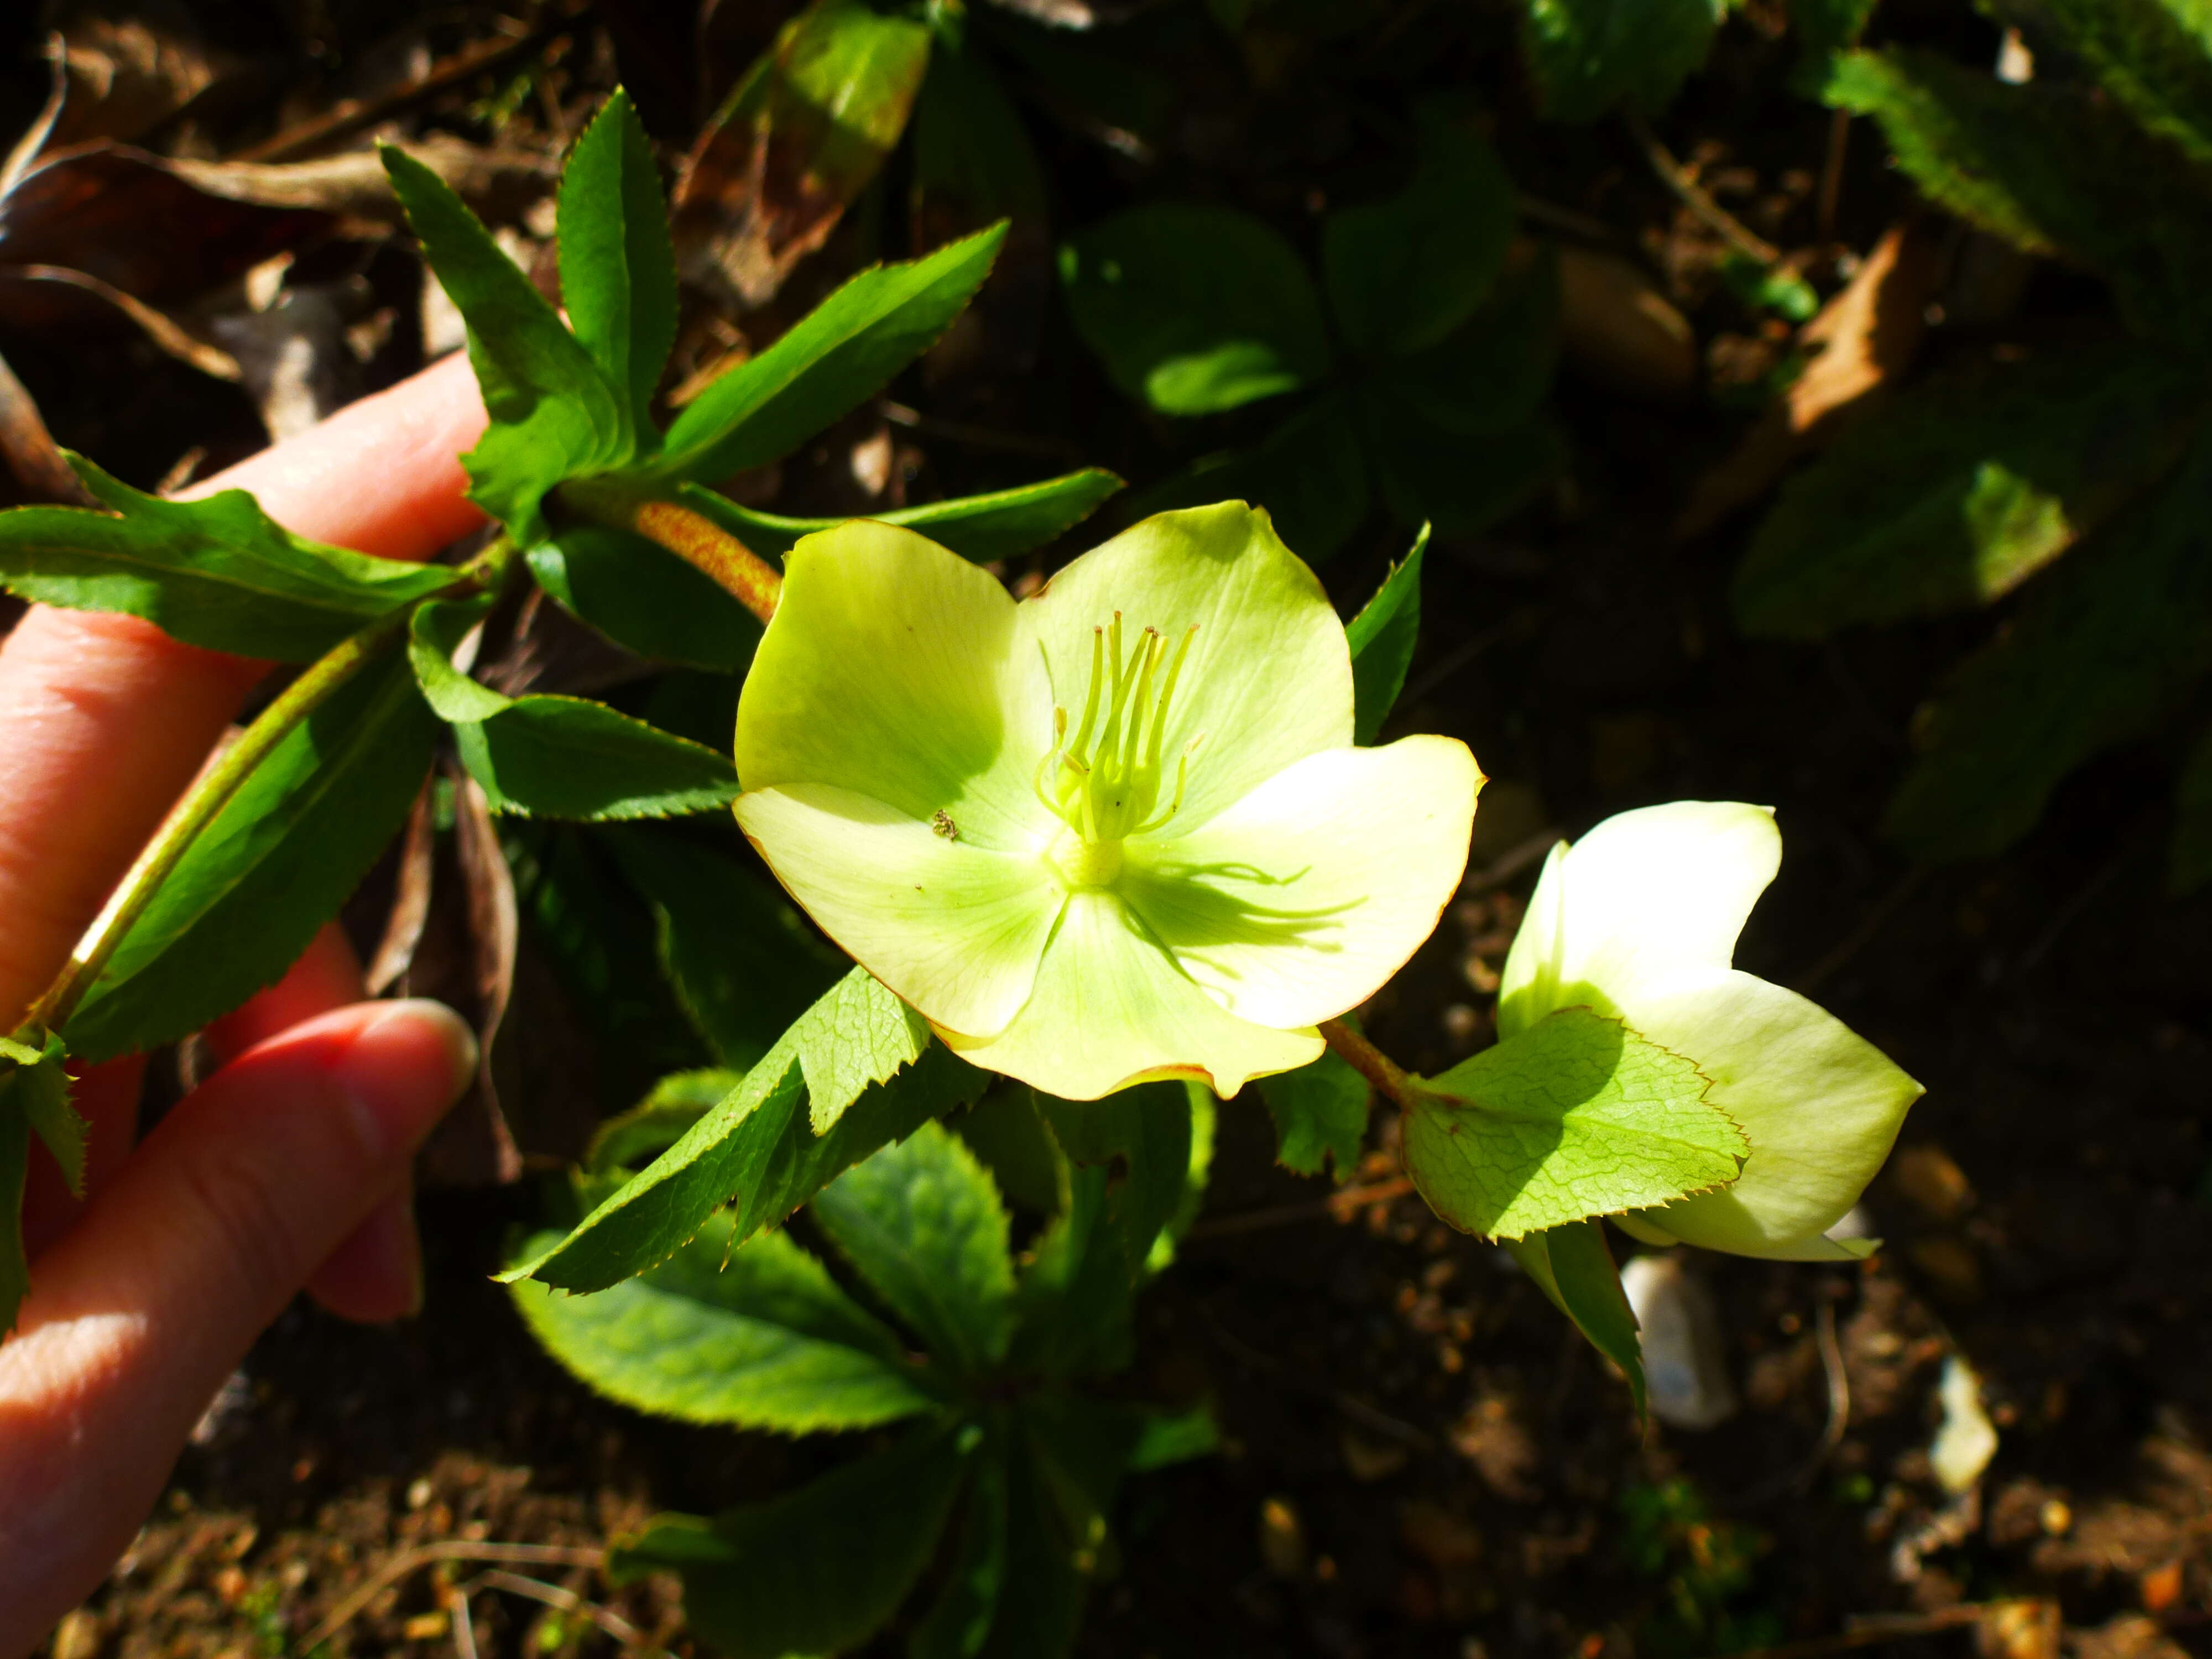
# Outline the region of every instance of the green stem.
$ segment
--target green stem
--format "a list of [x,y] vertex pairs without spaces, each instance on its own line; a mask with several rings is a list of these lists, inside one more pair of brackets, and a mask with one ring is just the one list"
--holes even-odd
[[780,598],[781,574],[738,538],[693,509],[665,498],[636,495],[621,485],[586,479],[568,483],[558,490],[561,501],[592,522],[639,534],[665,548],[702,572],[765,623],[772,617]]
[[344,640],[309,666],[270,703],[198,780],[141,854],[102,915],[96,937],[71,958],[30,1009],[26,1021],[51,1030],[64,1025],[186,852],[280,742],[356,674],[405,639],[414,612],[421,605],[459,592],[496,586],[504,577],[514,550],[502,536],[456,573],[455,582],[384,616]]
[[1341,1020],[1322,1020],[1317,1028],[1328,1046],[1356,1070],[1381,1094],[1402,1109],[1411,1109],[1415,1093],[1409,1074],[1352,1027]]

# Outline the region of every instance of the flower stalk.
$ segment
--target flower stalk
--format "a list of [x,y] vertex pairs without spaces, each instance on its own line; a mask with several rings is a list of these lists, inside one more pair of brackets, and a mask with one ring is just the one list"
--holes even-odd
[[659,544],[701,571],[764,623],[774,616],[784,580],[775,568],[738,538],[695,510],[665,498],[638,495],[617,484],[587,480],[566,483],[558,492],[562,501],[591,522],[636,533]]
[[1317,1028],[1327,1044],[1365,1079],[1376,1091],[1402,1109],[1411,1109],[1415,1094],[1409,1074],[1344,1019],[1322,1020]]
[[24,1023],[52,1031],[64,1025],[134,925],[187,852],[280,742],[356,675],[405,641],[413,615],[420,605],[470,592],[497,587],[512,561],[513,545],[502,536],[456,572],[456,580],[447,586],[374,620],[310,665],[258,714],[201,775],[135,862],[86,940],[29,1009]]

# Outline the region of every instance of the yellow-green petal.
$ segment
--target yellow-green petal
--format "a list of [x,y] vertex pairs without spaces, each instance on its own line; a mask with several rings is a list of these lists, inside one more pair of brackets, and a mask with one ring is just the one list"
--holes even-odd
[[1178,972],[1164,951],[1140,931],[1118,898],[1100,889],[1073,891],[1042,960],[1030,1000],[1002,1032],[979,1040],[951,1030],[939,1030],[950,1046],[978,1066],[1011,1075],[1064,1099],[1091,1100],[1136,1082],[1177,1076],[1206,1083],[1224,1098],[1234,1095],[1249,1079],[1291,1070],[1320,1056],[1324,1043],[1313,1030],[1279,1030],[1237,1018]]
[[1464,743],[1438,736],[1412,736],[1382,749],[1334,749],[1294,763],[1187,836],[1132,840],[1119,890],[1186,974],[1233,1015],[1277,1028],[1310,1025],[1358,1005],[1382,986],[1430,935],[1464,872],[1480,772]]
[[1553,850],[1500,979],[1500,1037],[1524,1029],[1555,1009],[1586,1000],[1575,988],[1595,984],[1615,1001],[1664,990],[1681,978],[1726,968],[1750,909],[1778,869],[1781,842],[1770,810],[1739,802],[1675,802],[1620,814],[1600,823],[1573,846]]
[[1182,806],[1165,830],[1200,824],[1297,760],[1352,743],[1353,690],[1349,652],[1342,625],[1317,578],[1276,536],[1267,514],[1238,501],[1150,517],[1073,562],[1021,606],[1024,623],[1040,647],[1057,703],[1079,722],[1091,674],[1093,632],[1121,613],[1127,635],[1152,627],[1172,642],[1197,625],[1170,706],[1160,751],[1170,772],[1194,741]]
[[1061,890],[1045,860],[1035,854],[1000,852],[945,837],[933,827],[867,795],[828,785],[798,783],[744,793],[735,805],[738,823],[793,896],[833,939],[892,991],[939,1025],[984,1036],[1002,1030],[1030,996],[1040,958],[1062,903]]
[[1033,791],[1034,769],[1052,739],[1050,687],[1036,651],[1018,645],[1018,606],[990,574],[911,531],[856,520],[804,538],[790,551],[779,606],[760,644],[739,703],[734,753],[741,782],[749,792],[793,783],[828,784],[867,794],[926,823],[942,811],[965,844],[1013,851],[1031,847],[1053,822]]
[[1879,1050],[1810,1000],[1750,975],[1725,969],[1668,994],[1626,1000],[1620,1010],[1631,1025],[1650,1040],[1692,1060],[1712,1082],[1706,1098],[1742,1128],[1753,1149],[1736,1182],[1726,1189],[1639,1212],[1641,1219],[1671,1237],[1717,1250],[1784,1260],[1850,1260],[1866,1252],[1822,1237],[1848,1212],[1886,1160],[1907,1110],[1923,1089]]

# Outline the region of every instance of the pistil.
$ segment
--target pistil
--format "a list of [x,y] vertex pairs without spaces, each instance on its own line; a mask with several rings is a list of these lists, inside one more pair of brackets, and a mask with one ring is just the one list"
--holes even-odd
[[1166,775],[1163,756],[1169,709],[1197,626],[1189,627],[1172,649],[1159,631],[1147,626],[1125,653],[1122,614],[1117,611],[1109,625],[1094,629],[1091,670],[1082,714],[1071,739],[1066,708],[1054,708],[1053,747],[1040,763],[1036,778],[1036,793],[1087,850],[1054,854],[1064,873],[1078,885],[1105,885],[1120,871],[1121,841],[1160,828],[1180,809],[1191,757],[1201,739],[1194,738],[1176,760],[1175,788],[1163,811],[1159,810]]

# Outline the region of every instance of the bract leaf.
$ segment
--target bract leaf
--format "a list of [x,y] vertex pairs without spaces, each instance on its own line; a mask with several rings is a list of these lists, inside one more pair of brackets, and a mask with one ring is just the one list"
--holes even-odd
[[1740,1130],[1704,1099],[1707,1083],[1691,1062],[1649,1042],[1619,1021],[1583,1008],[1565,1008],[1419,1086],[1418,1103],[1404,1121],[1407,1170],[1433,1211],[1455,1228],[1504,1239],[1589,1218],[1656,1204],[1735,1180],[1751,1148]]
[[1885,826],[1899,842],[1923,857],[1956,858],[1996,852],[2029,830],[2057,781],[2088,756],[2135,733],[2212,663],[2212,445],[2201,439],[2167,490],[2124,513],[2027,593],[2008,631],[1962,664],[1939,693],[1926,724],[1924,753],[1891,803]]
[[1322,269],[1337,324],[1353,351],[1373,356],[1402,356],[1436,344],[1466,320],[1484,301],[1503,267],[1514,217],[1511,182],[1490,143],[1465,119],[1443,110],[1424,111],[1422,138],[1413,175],[1400,191],[1382,200],[1336,210],[1322,226]]
[[279,743],[188,850],[125,936],[64,1030],[71,1054],[89,1065],[171,1042],[209,1023],[282,976],[351,891],[410,811],[431,758],[438,725],[417,695],[406,663],[395,659],[363,670]]
[[811,1212],[819,1225],[889,1308],[921,1337],[927,1350],[963,1377],[976,1376],[1004,1358],[1012,1329],[1014,1279],[1009,1249],[1009,1220],[992,1178],[957,1138],[937,1123],[925,1123],[903,1142],[883,1148],[845,1172],[813,1198]]
[[[1122,481],[1110,471],[1092,468],[1029,485],[870,514],[875,521],[911,528],[969,559],[981,562],[1010,558],[1050,542],[1085,518],[1122,487]],[[764,556],[781,555],[801,538],[847,521],[832,518],[793,518],[743,507],[701,486],[684,484],[677,497]]]
[[654,476],[711,483],[777,459],[872,396],[949,328],[991,269],[1006,233],[1000,225],[962,240],[918,260],[877,267],[854,276],[759,355],[717,378],[679,414],[665,434],[663,454],[652,467]]
[[59,1036],[48,1032],[39,1048],[2,1039],[15,1066],[0,1070],[0,1089],[11,1097],[58,1166],[71,1193],[83,1198],[88,1124],[71,1106],[71,1081],[64,1067],[67,1049]]
[[923,1022],[862,970],[856,968],[812,1006],[748,1074],[744,1084],[640,1175],[603,1203],[560,1243],[503,1276],[509,1279],[529,1276],[570,1291],[599,1290],[665,1260],[725,1204],[734,1206],[733,1239],[739,1243],[781,1219],[867,1154],[981,1093],[985,1076],[930,1041]]
[[1417,641],[1420,616],[1420,586],[1423,561],[1430,534],[1429,526],[1423,525],[1407,558],[1390,568],[1381,587],[1346,628],[1352,656],[1355,699],[1355,744],[1372,744],[1403,685]]
[[1642,1366],[1638,1320],[1626,1299],[1600,1221],[1589,1219],[1531,1233],[1517,1240],[1499,1240],[1501,1245],[1600,1352],[1620,1366],[1626,1376],[1639,1419],[1645,1412],[1645,1381]]
[[1279,1140],[1278,1162],[1296,1174],[1309,1176],[1322,1174],[1326,1163],[1333,1162],[1334,1178],[1340,1182],[1349,1177],[1358,1164],[1370,1110],[1370,1092],[1367,1081],[1331,1050],[1307,1066],[1260,1080],[1257,1086],[1274,1122]]
[[1990,602],[2026,580],[2112,515],[2178,460],[2204,399],[2197,377],[2169,353],[2127,343],[2051,354],[1918,386],[1850,431],[1819,464],[1791,479],[1759,529],[1733,586],[1734,607],[1749,633],[1816,638],[1856,623],[1887,622]]
[[1523,0],[1523,42],[1546,115],[1555,120],[1580,123],[1595,120],[1625,100],[1650,113],[1668,103],[1688,75],[1704,62],[1725,5],[1724,0]]
[[28,1267],[22,1231],[22,1207],[28,1169],[31,1128],[26,1115],[10,1091],[0,1093],[0,1339],[13,1330],[21,1301],[29,1290]]
[[685,1620],[696,1633],[732,1659],[787,1659],[787,1656],[837,1653],[854,1649],[891,1618],[936,1552],[938,1542],[973,1454],[968,1437],[949,1419],[918,1425],[889,1449],[846,1465],[786,1496],[726,1510],[709,1522],[678,1516],[659,1516],[644,1534],[611,1552],[611,1576],[623,1583],[653,1571],[673,1570],[684,1578]]
[[431,266],[467,324],[470,356],[492,424],[465,460],[472,484],[469,496],[504,524],[520,546],[532,545],[546,534],[540,503],[546,492],[567,478],[605,471],[635,459],[639,438],[629,392],[611,383],[586,349],[461,200],[433,171],[392,146],[382,151],[385,166]]
[[247,492],[230,489],[191,501],[169,501],[131,489],[80,456],[69,460],[87,488],[109,511],[33,506],[0,513],[0,586],[24,599],[78,610],[123,612],[142,617],[188,644],[273,660],[310,661],[378,617],[453,582],[451,569],[379,559],[293,536],[270,520]]
[[2197,343],[2206,337],[2201,295],[2212,283],[2212,240],[2190,215],[2177,222],[2173,204],[2198,198],[2202,188],[2190,163],[2088,88],[2039,81],[2016,86],[1928,52],[1851,52],[1837,58],[1825,94],[1835,106],[1877,117],[1901,167],[1940,205],[2034,252],[2067,254],[2092,267],[2112,283],[2124,318],[2138,331]]
[[658,445],[650,403],[675,337],[678,301],[675,264],[653,149],[626,92],[617,88],[577,141],[563,171],[558,197],[557,233],[562,298],[578,339],[598,365],[607,383],[628,394],[631,426],[642,447]]
[[1060,258],[1061,280],[1076,328],[1122,391],[1165,414],[1189,416],[1218,412],[1310,385],[1328,372],[1332,357],[1321,306],[1304,263],[1285,238],[1263,222],[1237,210],[1192,204],[1157,204],[1127,210],[1063,242]]
[[[562,1364],[594,1389],[636,1409],[690,1421],[798,1433],[869,1427],[928,1410],[938,1402],[891,1332],[841,1290],[821,1263],[780,1231],[766,1232],[732,1252],[730,1220],[717,1216],[669,1261],[641,1275],[591,1295],[570,1296],[526,1279],[510,1286],[517,1307],[533,1334]],[[523,1243],[525,1259],[556,1242],[558,1234],[542,1233]]]
[[564,607],[623,647],[650,659],[726,673],[742,673],[749,665],[763,630],[758,621],[713,580],[647,538],[627,531],[592,525],[563,526],[527,553],[527,562],[539,585]]
[[536,694],[519,699],[480,722],[455,727],[456,749],[495,812],[594,821],[657,817],[703,811],[727,805],[739,793],[734,767],[726,757],[595,702],[574,697]]
[[662,961],[688,1015],[725,1064],[743,1068],[756,1064],[817,1000],[834,986],[849,964],[819,939],[778,892],[728,854],[673,830],[640,826],[608,829],[599,836],[627,877],[659,914]]

